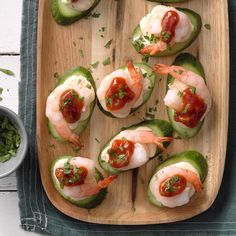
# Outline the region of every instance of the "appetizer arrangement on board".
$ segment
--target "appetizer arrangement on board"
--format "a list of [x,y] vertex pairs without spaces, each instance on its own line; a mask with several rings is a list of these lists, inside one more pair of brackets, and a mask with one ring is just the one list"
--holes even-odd
[[112,117],[121,118],[125,118],[133,112],[135,111],[147,102],[151,95],[154,87],[156,83],[156,76],[153,72],[151,67],[146,64],[141,63],[135,64],[128,60],[127,65],[115,71],[108,75],[101,81],[100,85],[97,90],[98,104],[99,108],[104,114]]
[[[56,88],[49,94],[46,104],[46,116],[48,120],[48,128],[51,135],[58,141],[68,142],[83,148],[83,143],[79,136],[87,126],[97,101],[97,105],[104,115],[114,118],[127,118],[147,102],[151,96],[157,80],[157,75],[167,75],[167,91],[163,100],[166,107],[170,123],[164,120],[154,119],[144,121],[126,128],[122,128],[120,132],[113,134],[111,138],[100,151],[98,162],[101,168],[108,173],[108,177],[104,178],[97,168],[96,163],[88,158],[67,156],[62,156],[54,160],[51,167],[51,176],[55,187],[61,196],[72,203],[80,207],[89,209],[97,206],[105,199],[107,188],[119,174],[138,168],[144,165],[150,160],[165,152],[170,143],[174,138],[174,130],[181,139],[192,139],[201,129],[204,120],[212,105],[211,97],[206,83],[204,70],[199,60],[188,52],[178,55],[172,65],[156,64],[152,66],[144,63],[134,63],[130,60],[122,67],[105,76],[96,88],[94,80],[89,70],[82,67],[73,69],[60,78]],[[160,57],[173,55],[179,53],[192,44],[199,34],[202,26],[201,17],[195,12],[189,9],[162,5],[156,5],[149,14],[143,17],[134,31],[132,37],[132,43],[137,52],[145,56]],[[203,184],[208,172],[207,160],[198,151],[185,151],[167,158],[156,167],[150,178],[147,191],[149,202],[156,206],[173,208],[187,204],[195,193],[203,190]],[[52,0],[52,14],[56,22],[63,25],[70,24],[89,14],[101,0]],[[170,3],[182,2],[186,0],[150,0],[154,2]]]
[[205,80],[205,75],[204,70],[200,62],[193,55],[186,53],[179,55],[174,61],[172,66],[168,66],[161,64],[154,65],[154,69],[158,74],[165,75],[169,75],[167,81],[167,93],[164,99],[164,102],[167,107],[167,111],[169,119],[173,127],[178,134],[182,138],[190,138],[196,135],[200,129],[202,125],[204,118],[210,110],[211,106],[211,96],[207,87]]
[[55,187],[61,195],[63,197],[67,200],[76,205],[80,207],[89,209],[95,207],[101,203],[104,199],[107,192],[107,188],[117,176],[111,176],[104,179],[102,175],[98,170],[95,165],[93,161],[87,158],[79,157],[62,156],[54,160],[51,169],[51,173],[53,181]]
[[101,0],[52,0],[51,3],[51,7],[52,15],[55,20],[58,24],[64,25],[68,25],[73,23],[78,20],[86,16],[97,6],[100,1]]
[[198,14],[193,11],[189,9],[178,8],[178,9],[168,6],[160,5],[156,5],[148,15],[142,18],[139,24],[135,29],[132,36],[132,41],[133,45],[137,52],[143,55],[150,56],[160,57],[173,55],[183,50],[192,44],[199,34],[201,30],[202,24],[201,18]]
[[125,171],[140,167],[159,154],[169,145],[169,142],[173,140],[172,136],[173,130],[172,126],[168,122],[164,120],[148,120],[124,129],[116,135],[105,145],[100,154],[98,160],[101,167],[106,171],[112,174],[118,174]]
[[56,139],[63,142],[68,141],[78,146],[83,146],[80,141],[79,136],[84,130],[86,127],[92,114],[96,102],[95,89],[95,83],[91,74],[88,70],[82,67],[78,67],[66,73],[59,81],[57,86],[51,93],[48,97],[46,105],[46,115],[48,119],[48,126],[50,134]]
[[207,163],[204,157],[199,153],[195,151],[187,151],[172,156],[162,163],[156,168],[148,186],[148,198],[153,205],[160,207],[168,207],[172,208],[183,205],[188,203],[195,192],[200,192],[203,188],[203,182],[207,176],[208,168]]

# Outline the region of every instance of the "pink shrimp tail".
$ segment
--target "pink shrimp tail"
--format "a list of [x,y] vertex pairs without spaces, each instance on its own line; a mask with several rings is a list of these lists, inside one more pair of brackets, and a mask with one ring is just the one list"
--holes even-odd
[[99,181],[98,184],[98,185],[101,189],[109,187],[107,186],[110,185],[117,177],[117,175],[112,175],[104,179]]
[[166,149],[163,144],[163,142],[171,142],[173,139],[173,137],[156,137],[155,144],[163,151],[167,150]]
[[127,61],[127,67],[129,71],[131,78],[135,80],[140,80],[141,76],[140,74],[140,70],[135,68],[135,67],[132,61]]
[[158,42],[154,44],[149,45],[139,51],[140,54],[145,55],[143,54],[148,54],[152,56],[156,55],[159,51],[165,51],[167,48],[167,44],[165,42],[161,41]]
[[180,66],[167,66],[163,64],[158,64],[154,65],[153,69],[157,74],[164,75],[170,74],[172,76],[177,79],[181,79],[181,75],[182,73],[180,72],[185,72],[186,70],[186,69]]
[[82,148],[83,147],[85,146],[81,143],[79,136],[75,134],[72,134],[69,139],[70,142],[77,146]]

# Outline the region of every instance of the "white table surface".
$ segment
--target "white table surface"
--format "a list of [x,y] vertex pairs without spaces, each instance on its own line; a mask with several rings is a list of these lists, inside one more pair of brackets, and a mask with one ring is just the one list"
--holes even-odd
[[[10,69],[15,73],[15,77],[11,77],[4,74],[0,72],[0,85],[4,90],[1,96],[3,99],[0,104],[9,108],[18,113],[18,83],[20,80],[20,42],[21,22],[22,4],[22,0],[9,0],[7,1],[0,1],[0,27],[1,31],[0,36],[0,68]],[[17,190],[15,172],[9,176],[2,179],[0,179],[0,236],[20,236],[39,235],[34,233],[24,231],[20,226],[20,221],[19,214]]]

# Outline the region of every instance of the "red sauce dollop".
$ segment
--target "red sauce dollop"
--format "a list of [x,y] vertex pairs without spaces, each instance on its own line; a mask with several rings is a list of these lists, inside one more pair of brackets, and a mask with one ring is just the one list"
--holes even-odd
[[126,103],[132,101],[135,96],[134,92],[130,89],[129,88],[127,84],[125,79],[120,77],[116,77],[118,78],[114,78],[109,88],[106,93],[105,97],[106,101],[106,105],[107,109],[112,111],[117,110],[118,110],[124,107]]
[[69,167],[65,169],[66,168],[58,168],[55,170],[55,174],[59,182],[64,186],[75,186],[84,184],[85,179],[88,174],[88,172],[87,168],[82,166],[78,167],[74,167],[73,165],[69,165]]
[[60,109],[62,113],[63,116],[68,123],[73,123],[79,120],[81,116],[81,112],[83,108],[84,104],[83,100],[80,96],[75,90],[71,89],[72,90],[68,90],[63,93],[60,98]]
[[129,164],[131,156],[133,155],[135,145],[132,141],[126,140],[120,139],[122,140],[114,140],[112,144],[112,146],[108,151],[109,156],[109,160],[108,163],[115,168],[119,168],[127,166]]
[[175,175],[173,176],[168,178],[161,182],[161,183],[159,186],[159,192],[161,196],[170,197],[175,196],[183,192],[186,186],[187,182],[184,176],[180,175]]
[[166,42],[167,43],[171,42],[171,41],[175,35],[175,31],[176,27],[179,22],[179,16],[177,12],[172,10],[166,12],[162,20],[162,41]]
[[184,108],[182,112],[175,112],[175,116],[174,117],[175,121],[183,123],[185,125],[190,128],[193,128],[197,126],[200,120],[206,111],[207,107],[207,106],[201,98],[195,93],[193,93],[191,88],[188,88],[183,91],[182,98]]

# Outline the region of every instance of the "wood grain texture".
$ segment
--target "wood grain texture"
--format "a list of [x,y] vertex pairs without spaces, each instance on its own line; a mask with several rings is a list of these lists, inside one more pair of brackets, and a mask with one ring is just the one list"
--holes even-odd
[[[199,37],[192,46],[185,50],[197,56],[204,66],[208,85],[213,98],[213,106],[204,123],[203,127],[198,135],[190,140],[176,140],[167,151],[171,154],[186,150],[194,149],[208,156],[209,174],[204,184],[205,188],[201,193],[194,195],[189,204],[175,209],[157,208],[151,205],[147,200],[146,189],[151,173],[157,162],[153,160],[139,169],[137,179],[137,188],[135,200],[132,191],[132,172],[121,174],[114,184],[109,187],[109,193],[101,205],[94,209],[88,211],[77,207],[64,200],[53,187],[50,175],[50,167],[52,160],[59,155],[70,154],[74,155],[70,144],[58,143],[49,136],[47,128],[47,121],[45,115],[45,105],[47,97],[56,84],[56,79],[52,76],[56,72],[62,74],[72,67],[79,65],[87,67],[97,60],[102,61],[109,56],[113,59],[109,66],[100,65],[93,73],[97,85],[104,76],[123,65],[129,59],[139,62],[141,58],[132,47],[130,39],[133,30],[140,20],[156,4],[140,0],[102,0],[96,10],[102,14],[99,18],[84,19],[68,27],[59,26],[53,21],[50,11],[50,0],[41,0],[39,8],[38,47],[37,111],[37,131],[40,171],[43,184],[49,198],[54,205],[62,212],[74,218],[91,222],[109,224],[147,224],[173,222],[189,218],[203,212],[211,206],[216,197],[221,183],[224,167],[227,137],[228,119],[229,62],[228,17],[226,0],[195,0],[175,5],[191,8],[202,15],[203,24],[211,24],[211,31],[203,28]],[[78,154],[96,160],[100,150],[110,137],[122,127],[139,122],[144,115],[147,108],[153,105],[159,98],[158,111],[155,117],[168,119],[162,101],[165,94],[165,78],[159,80],[150,100],[136,115],[123,120],[119,120],[106,117],[96,108],[93,114],[90,124],[82,136],[85,149]],[[158,62],[172,64],[174,56],[160,59],[150,59],[150,65]],[[112,47],[108,49],[104,48],[105,43],[112,38],[113,40]],[[99,29],[104,26],[106,27],[104,38],[100,37]],[[81,48],[85,53],[83,59],[78,53]],[[49,148],[49,144],[55,144],[55,148]],[[95,142],[96,137],[101,143]],[[80,40],[81,36],[85,40]]]

